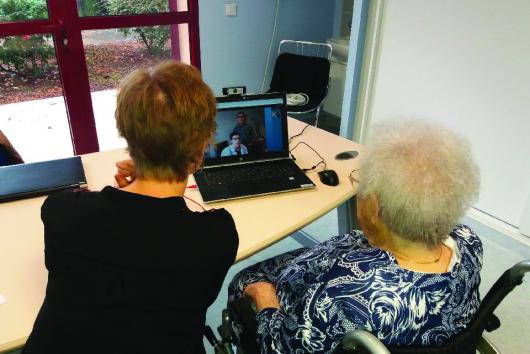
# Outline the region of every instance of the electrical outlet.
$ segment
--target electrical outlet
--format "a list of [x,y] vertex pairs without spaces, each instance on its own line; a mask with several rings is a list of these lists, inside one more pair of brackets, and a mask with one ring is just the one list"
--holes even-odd
[[228,16],[236,16],[237,14],[237,4],[235,3],[226,3],[225,6],[225,15]]
[[223,95],[240,95],[246,93],[246,86],[237,86],[235,87],[227,87],[222,89]]

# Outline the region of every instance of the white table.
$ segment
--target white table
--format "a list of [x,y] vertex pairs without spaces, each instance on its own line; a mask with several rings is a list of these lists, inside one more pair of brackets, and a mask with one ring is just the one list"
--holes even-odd
[[[311,126],[299,137],[293,139],[291,146],[300,141],[306,142],[319,152],[326,161],[328,169],[332,169],[337,172],[340,182],[338,186],[328,186],[321,183],[316,172],[307,173],[316,185],[315,189],[231,201],[207,205],[203,204],[198,190],[187,189],[186,196],[202,204],[207,208],[226,208],[234,217],[240,240],[237,256],[237,261],[244,259],[289,235],[340,205],[348,201],[355,195],[356,187],[351,185],[348,176],[352,170],[358,168],[359,157],[351,160],[338,161],[333,158],[338,152],[362,149],[358,144]],[[45,197],[35,198],[0,204],[0,292],[8,301],[0,305],[0,352],[15,349],[25,343],[44,298],[47,279],[47,271],[44,264],[43,226],[40,219],[40,209]],[[108,185],[113,185],[116,161],[124,159],[128,156],[124,150],[113,150],[81,156],[90,190],[99,190]],[[305,168],[313,166],[319,159],[313,151],[301,144],[293,153],[299,166]],[[289,136],[299,133],[306,124],[293,119],[289,119]],[[192,177],[188,184],[195,184]],[[191,208],[196,209],[192,203],[188,203]]]

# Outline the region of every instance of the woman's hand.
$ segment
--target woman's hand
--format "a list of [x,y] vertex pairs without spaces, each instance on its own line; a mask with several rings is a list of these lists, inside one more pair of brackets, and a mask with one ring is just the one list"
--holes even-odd
[[248,285],[244,290],[244,295],[248,297],[253,300],[256,305],[256,310],[259,312],[265,308],[281,308],[279,300],[276,294],[276,290],[273,284],[266,282],[257,282]]
[[116,182],[120,188],[126,187],[136,179],[136,168],[133,159],[126,159],[128,160],[123,160],[116,163],[117,171],[115,178]]

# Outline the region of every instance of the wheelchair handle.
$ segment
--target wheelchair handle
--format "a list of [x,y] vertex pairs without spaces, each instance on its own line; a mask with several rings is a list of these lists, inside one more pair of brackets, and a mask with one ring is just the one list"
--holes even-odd
[[368,350],[372,354],[390,354],[390,351],[372,334],[364,330],[355,330],[347,333],[343,339],[342,342],[344,349],[353,350],[360,346]]
[[524,277],[525,273],[529,272],[530,270],[530,260],[523,260],[514,265],[509,271],[510,273],[510,280],[514,282],[521,282]]

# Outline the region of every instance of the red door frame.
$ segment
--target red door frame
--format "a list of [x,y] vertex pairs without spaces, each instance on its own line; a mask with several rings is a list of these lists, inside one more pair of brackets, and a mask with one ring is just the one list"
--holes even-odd
[[81,31],[88,30],[163,25],[175,25],[187,23],[189,28],[190,58],[191,64],[200,69],[200,49],[198,0],[187,0],[188,11],[153,14],[91,17],[79,17],[77,8],[76,0],[48,0],[49,20],[34,20],[19,22],[0,23],[0,37],[33,34],[52,34],[55,40],[57,58],[70,125],[70,129],[75,155],[100,151],[97,136],[90,92],[90,87]]

